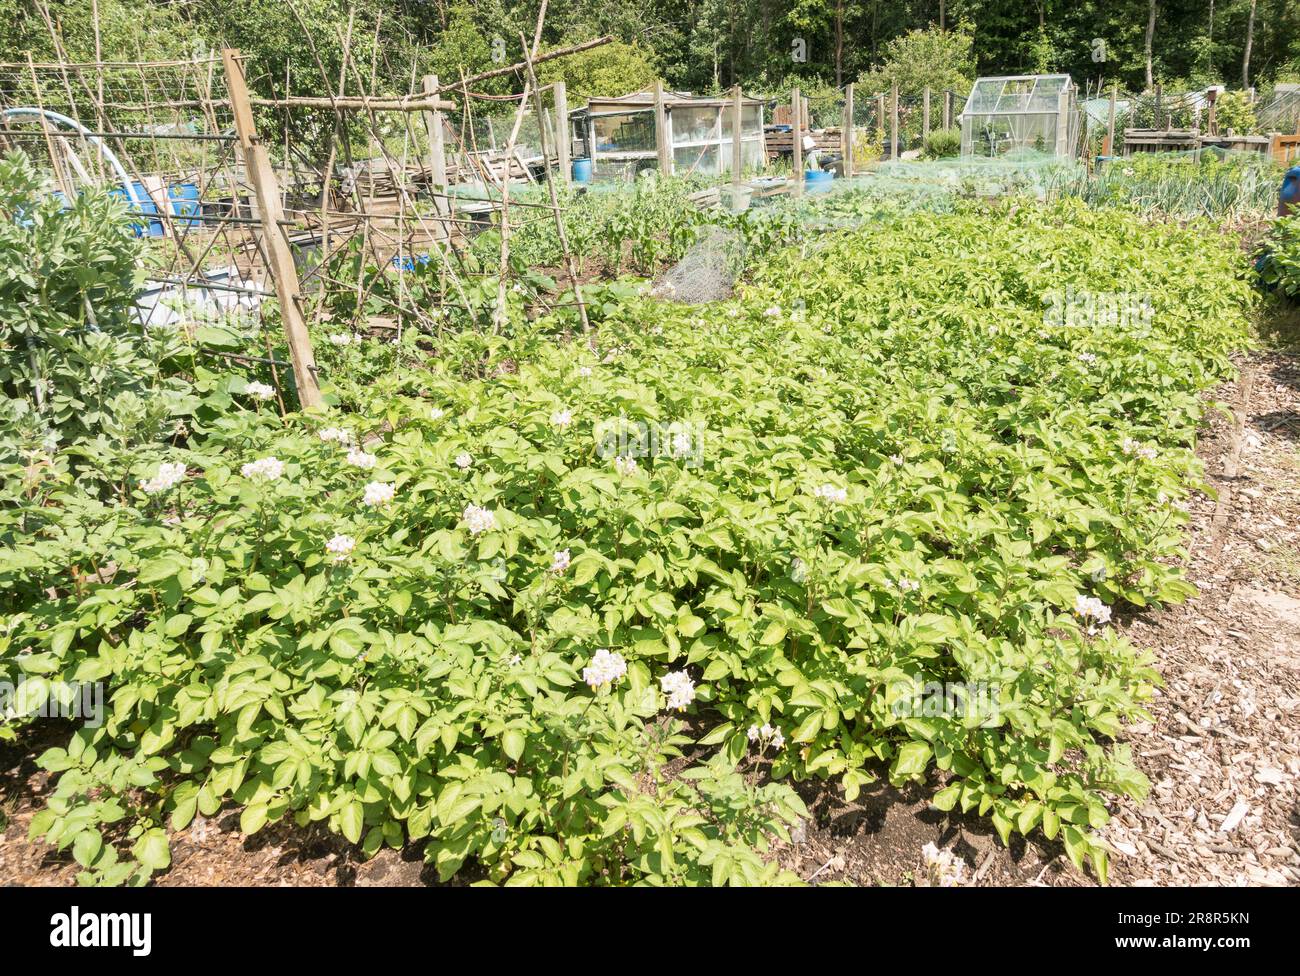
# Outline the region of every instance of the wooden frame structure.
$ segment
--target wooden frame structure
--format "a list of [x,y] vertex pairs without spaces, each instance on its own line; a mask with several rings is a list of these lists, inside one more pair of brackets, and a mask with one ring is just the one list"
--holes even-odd
[[[589,99],[585,106],[568,112],[571,124],[581,133],[573,140],[582,142],[597,178],[624,178],[650,167],[665,173],[694,172],[719,175],[733,171],[738,153],[742,167],[761,165],[766,157],[763,124],[765,101],[747,96],[734,89],[724,97],[697,97],[686,92],[667,91],[658,83],[653,89],[621,96]],[[740,140],[733,139],[736,114],[741,118]]]

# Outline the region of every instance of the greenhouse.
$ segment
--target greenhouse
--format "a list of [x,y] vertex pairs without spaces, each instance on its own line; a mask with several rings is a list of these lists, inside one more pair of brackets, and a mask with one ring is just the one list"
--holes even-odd
[[1035,150],[1065,157],[1073,153],[1079,132],[1079,115],[1077,105],[1077,90],[1069,75],[1055,75],[982,77],[976,81],[961,115],[962,155],[993,157],[1020,150]]
[[[655,91],[644,91],[616,97],[590,99],[586,106],[569,114],[574,133],[573,158],[592,160],[593,178],[599,182],[631,178],[641,170],[658,168],[661,148],[673,172],[681,174],[714,175],[731,170],[734,100],[724,97],[697,97],[687,92],[663,91],[657,104]],[[742,97],[741,137],[743,169],[758,168],[765,163],[763,100]],[[656,125],[656,111],[662,111],[663,131]]]

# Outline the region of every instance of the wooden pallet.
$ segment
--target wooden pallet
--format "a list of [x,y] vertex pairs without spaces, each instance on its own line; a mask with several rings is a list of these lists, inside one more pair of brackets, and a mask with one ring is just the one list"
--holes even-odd
[[[784,130],[769,126],[765,128],[765,140],[769,158],[774,158],[791,155],[793,151],[793,129]],[[842,150],[841,131],[837,126],[820,130],[804,131],[800,133],[801,137],[811,135],[821,152],[839,154]]]
[[1165,152],[1198,149],[1200,145],[1200,134],[1197,129],[1181,130],[1126,129],[1124,131],[1124,156],[1130,156],[1137,152]]

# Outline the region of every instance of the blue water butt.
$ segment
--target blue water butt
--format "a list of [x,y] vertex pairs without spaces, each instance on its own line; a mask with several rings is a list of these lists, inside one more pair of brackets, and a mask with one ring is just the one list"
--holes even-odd
[[573,178],[575,182],[587,184],[591,183],[593,178],[593,167],[591,158],[575,158],[572,163]]
[[821,170],[807,170],[804,175],[806,192],[813,193],[823,192],[829,190],[834,177],[833,172]]
[[188,218],[175,221],[178,226],[188,228],[201,226],[202,221],[197,218],[200,213],[199,192],[198,186],[193,183],[171,184],[168,189],[168,195],[171,201],[170,205],[172,214],[177,217]]

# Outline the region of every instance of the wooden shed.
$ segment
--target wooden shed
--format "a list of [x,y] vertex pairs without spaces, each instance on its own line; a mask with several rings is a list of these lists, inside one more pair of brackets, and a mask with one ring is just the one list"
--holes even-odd
[[[640,170],[657,168],[670,173],[694,172],[709,175],[730,172],[732,166],[734,99],[723,96],[698,97],[689,93],[658,89],[614,97],[591,98],[584,107],[570,112],[574,158],[592,159],[595,180],[602,181],[631,178]],[[765,162],[763,115],[765,102],[760,99],[741,97],[741,156],[743,168],[760,168]]]

